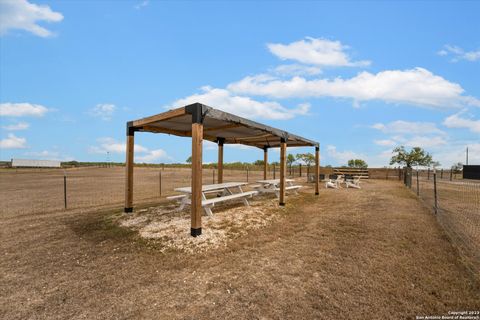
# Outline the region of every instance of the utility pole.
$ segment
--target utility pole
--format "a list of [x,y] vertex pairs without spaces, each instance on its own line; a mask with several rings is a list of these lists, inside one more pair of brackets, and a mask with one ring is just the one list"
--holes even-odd
[[468,165],[468,146],[466,149],[466,165]]

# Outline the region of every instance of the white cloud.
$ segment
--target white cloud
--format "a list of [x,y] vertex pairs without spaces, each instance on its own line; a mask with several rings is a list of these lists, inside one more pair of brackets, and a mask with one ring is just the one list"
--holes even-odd
[[[125,142],[120,142],[110,137],[106,137],[97,139],[99,146],[90,146],[88,150],[89,153],[98,154],[102,154],[104,155],[108,153],[117,154],[124,154],[126,151],[126,146]],[[160,160],[172,160],[172,158],[168,156],[166,152],[162,149],[150,150],[147,148],[137,144],[135,144],[134,147],[135,157],[135,161],[138,162],[151,163]]]
[[144,8],[142,7],[146,7],[149,3],[149,1],[148,0],[144,0],[140,2],[133,7],[138,10]]
[[463,118],[460,116],[463,112],[452,115],[446,118],[443,123],[446,127],[451,128],[464,128],[468,129],[473,132],[480,133],[480,120],[474,120],[466,118]]
[[19,122],[14,124],[3,126],[2,127],[4,130],[13,131],[25,130],[29,128],[29,124],[25,122]]
[[61,13],[52,11],[48,5],[37,5],[24,0],[2,0],[0,3],[0,35],[4,35],[11,30],[18,29],[27,31],[41,37],[45,37],[52,36],[52,32],[38,24],[38,22],[58,22],[63,20],[63,16]]
[[441,146],[445,145],[447,142],[443,137],[435,136],[437,137],[423,136],[415,136],[409,139],[408,139],[402,143],[404,145],[408,147],[414,147],[429,148]]
[[[107,152],[112,153],[116,153],[121,154],[126,152],[126,144],[123,142],[119,142],[114,139],[109,137],[104,137],[106,138],[102,138],[96,139],[100,146],[92,146],[88,149],[89,153],[102,154],[106,154]],[[148,152],[148,149],[140,145],[136,144],[134,146],[134,151],[140,153]]]
[[344,45],[339,41],[332,41],[327,39],[306,37],[308,38],[288,44],[270,43],[267,46],[271,53],[283,60],[294,60],[302,63],[323,66],[365,66],[371,63],[368,61],[360,61],[352,62],[349,57],[344,51],[349,47]]
[[281,75],[295,76],[306,75],[317,75],[322,73],[322,71],[319,67],[315,66],[309,66],[298,64],[287,64],[285,65],[280,65],[276,67],[273,71],[275,73]]
[[54,151],[45,150],[41,151],[37,151],[39,152],[34,151],[25,153],[26,156],[33,157],[36,159],[45,160],[50,160],[69,161],[74,160],[74,158],[70,156],[62,154],[62,153],[58,151]]
[[390,146],[390,147],[402,145],[408,147],[419,147],[429,149],[433,149],[445,146],[447,143],[447,133],[439,129],[435,123],[427,122],[412,122],[399,120],[388,123],[376,123],[370,127],[389,135],[389,137],[372,141],[376,144],[382,146]]
[[153,150],[147,151],[147,153],[143,155],[137,156],[135,157],[135,161],[137,162],[152,163],[161,160],[171,160],[171,159],[164,150],[160,149],[155,149],[157,150]]
[[444,134],[444,132],[438,128],[435,123],[427,122],[413,122],[398,120],[385,124],[381,123],[377,123],[371,126],[372,128],[380,130],[385,133],[392,134]]
[[[224,144],[225,148],[237,149],[244,150],[258,150],[258,148],[251,146],[240,144]],[[218,150],[218,147],[217,143],[207,140],[203,140],[203,146],[204,150]]]
[[249,76],[237,82],[227,85],[229,90],[236,93],[266,96],[277,98],[300,98],[323,97],[350,98],[357,102],[373,100],[380,100],[390,103],[402,103],[439,108],[454,107],[459,107],[463,105],[471,105],[480,107],[480,99],[463,95],[464,89],[458,84],[450,82],[422,68],[417,68],[408,70],[388,70],[373,74],[365,71],[350,79],[337,78],[332,80],[326,79],[318,79],[308,80],[302,77],[294,77],[289,80],[281,80],[265,76]]
[[[52,151],[45,150],[37,152],[34,151],[25,153],[25,155],[32,156],[40,158],[58,158],[59,156],[59,152],[57,151]],[[52,159],[55,160],[57,159]]]
[[480,163],[480,143],[476,142],[458,141],[454,141],[439,149],[432,152],[433,159],[440,162],[444,168],[448,168],[455,163],[461,162],[465,164],[466,156],[466,148],[468,145],[469,153],[469,164],[476,164]]
[[384,139],[382,140],[374,140],[374,143],[381,146],[392,146],[396,144],[397,143],[393,140],[388,139]]
[[25,116],[33,116],[40,117],[46,115],[44,114],[51,110],[41,105],[28,103],[0,103],[0,116],[20,117]]
[[472,51],[466,51],[458,46],[446,45],[445,44],[444,48],[437,52],[438,55],[443,56],[452,56],[451,62],[457,62],[461,60],[464,60],[473,62],[479,60],[480,60],[480,50]]
[[96,106],[89,111],[89,114],[94,117],[107,121],[111,120],[111,119],[113,115],[116,110],[116,106],[112,104],[97,104]]
[[18,137],[13,134],[9,134],[8,133],[7,138],[0,140],[0,148],[5,149],[21,149],[26,148],[26,139],[24,138]]
[[368,156],[351,151],[348,150],[344,151],[338,151],[336,147],[337,146],[329,145],[327,147],[327,155],[328,157],[333,159],[340,165],[346,165],[349,159],[362,159],[367,161]]
[[304,115],[308,113],[310,106],[309,104],[302,104],[294,108],[289,109],[284,107],[278,103],[269,101],[263,102],[254,100],[248,97],[233,95],[227,90],[206,86],[202,88],[202,93],[192,95],[182,99],[176,100],[169,108],[184,106],[193,103],[198,102],[241,116],[252,118],[258,118],[278,120],[287,120],[299,115]]

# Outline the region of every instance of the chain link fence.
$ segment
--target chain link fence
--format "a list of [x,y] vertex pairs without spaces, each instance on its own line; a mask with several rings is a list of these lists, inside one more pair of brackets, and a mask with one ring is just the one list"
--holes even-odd
[[410,168],[405,168],[401,173],[401,178],[404,182],[427,206],[431,208],[440,224],[444,229],[454,244],[459,250],[466,263],[476,274],[480,274],[480,181],[476,180],[461,180],[456,177],[452,171],[432,170],[415,171]]

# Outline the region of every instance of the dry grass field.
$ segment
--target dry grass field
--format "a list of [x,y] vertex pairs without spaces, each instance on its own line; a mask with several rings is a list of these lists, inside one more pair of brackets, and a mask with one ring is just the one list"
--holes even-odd
[[[480,273],[480,182],[473,180],[461,180],[453,181],[438,179],[437,184],[437,219],[459,250],[465,263],[471,267],[475,272]],[[430,208],[434,208],[434,192],[433,179],[420,178],[418,182],[419,194],[420,199]],[[417,194],[417,181],[413,178],[412,185],[412,191]]]
[[[172,203],[139,206],[134,216],[125,218],[119,209],[85,209],[45,212],[2,213],[0,250],[2,257],[0,261],[0,318],[5,319],[338,319],[415,319],[415,315],[441,315],[451,311],[480,310],[480,282],[462,263],[457,252],[429,209],[419,202],[416,196],[397,181],[372,180],[363,183],[363,189],[322,189],[317,198],[308,186],[297,196],[288,196],[286,208],[280,208],[270,199],[256,199],[250,209],[234,205],[214,210],[215,218],[204,218],[205,237],[170,245],[175,236],[182,237],[183,221],[188,221],[188,212],[171,213]],[[175,226],[179,222],[177,230],[165,234],[163,224]],[[217,229],[226,230],[222,234],[211,235]],[[205,241],[209,234],[218,241]],[[20,198],[23,186],[17,189]]]
[[[97,167],[81,167],[64,170],[60,169],[0,169],[0,200],[3,205],[0,209],[0,215],[20,215],[24,214],[52,212],[64,209],[64,173],[67,178],[67,205],[69,209],[92,208],[122,204],[124,200],[124,167],[105,168]],[[174,188],[179,187],[189,186],[191,169],[185,168],[166,168],[162,170],[158,168],[136,167],[134,178],[134,202],[137,203],[158,201],[166,196],[174,194]],[[245,170],[225,170],[224,175],[225,181],[247,181],[247,175]],[[217,179],[217,172],[211,169],[204,169],[204,183],[208,184]],[[263,172],[257,171],[249,171],[249,181],[263,179]],[[160,173],[162,192],[160,196]]]

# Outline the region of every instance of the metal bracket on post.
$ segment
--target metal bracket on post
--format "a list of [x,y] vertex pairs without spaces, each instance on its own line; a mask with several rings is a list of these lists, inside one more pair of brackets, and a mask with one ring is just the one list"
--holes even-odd
[[196,237],[201,235],[202,233],[202,228],[191,228],[191,236]]
[[223,146],[225,141],[225,138],[219,137],[217,137],[217,143],[219,146]]
[[135,131],[139,131],[137,130],[139,129],[133,126],[133,121],[129,121],[128,123],[127,121],[126,128],[126,135],[129,136],[133,136]]
[[195,103],[185,107],[186,114],[187,113],[192,115],[192,123],[198,123],[203,124],[203,121],[205,116],[206,110],[204,113],[204,105],[203,105],[199,103]]

